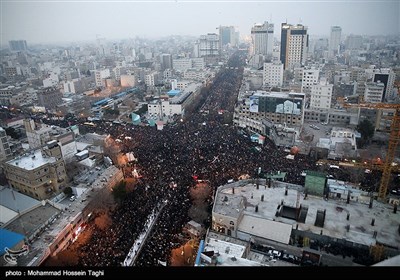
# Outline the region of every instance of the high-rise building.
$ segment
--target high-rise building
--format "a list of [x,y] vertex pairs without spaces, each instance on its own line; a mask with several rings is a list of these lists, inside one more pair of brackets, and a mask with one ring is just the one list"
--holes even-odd
[[206,35],[202,35],[201,34],[199,44],[200,42],[200,53],[199,51],[200,57],[207,56],[218,56],[220,51],[219,46],[219,37],[217,34],[213,33],[209,33]]
[[309,94],[313,85],[318,83],[319,81],[319,76],[320,70],[318,69],[312,68],[310,69],[304,69],[303,72],[301,90],[301,92]]
[[366,102],[375,103],[379,103],[383,101],[384,89],[385,86],[384,83],[378,82],[367,82],[365,85],[364,101]]
[[284,70],[289,69],[291,70],[304,64],[306,60],[309,42],[309,37],[307,33],[307,27],[300,24],[294,25],[282,23],[281,28],[281,48],[280,57],[281,61],[284,65]]
[[214,33],[209,33],[206,35],[201,35],[199,39],[196,43],[194,47],[194,57],[204,57],[205,62],[208,63],[213,63],[219,60],[220,54],[220,50],[219,35]]
[[388,68],[384,68],[382,69],[378,69],[374,71],[373,81],[376,82],[380,82],[384,84],[384,91],[382,99],[383,102],[392,98],[393,90],[394,83],[396,76],[395,72],[392,69]]
[[341,32],[342,30],[340,26],[332,26],[331,29],[329,44],[329,57],[334,57],[338,52],[340,46],[341,40]]
[[346,38],[345,45],[346,49],[352,50],[353,49],[360,49],[362,45],[363,41],[363,37],[360,35],[350,35]]
[[263,72],[263,85],[278,87],[282,86],[283,80],[283,65],[282,63],[278,61],[268,63],[264,63]]
[[235,28],[234,26],[219,26],[219,33],[220,43],[221,47],[230,44],[231,46],[235,46],[237,44]]
[[162,70],[168,69],[172,69],[172,58],[171,54],[162,54],[161,56],[161,60]]
[[331,104],[333,89],[333,85],[327,83],[326,79],[321,79],[320,83],[312,85],[311,89],[310,108],[312,110],[328,110],[331,108]]
[[26,40],[12,40],[10,41],[9,42],[9,46],[11,51],[26,51],[28,50]]
[[252,41],[253,45],[253,55],[257,55],[272,56],[273,48],[273,40],[274,28],[274,24],[266,22],[262,23],[264,24],[256,24],[252,27],[251,32]]

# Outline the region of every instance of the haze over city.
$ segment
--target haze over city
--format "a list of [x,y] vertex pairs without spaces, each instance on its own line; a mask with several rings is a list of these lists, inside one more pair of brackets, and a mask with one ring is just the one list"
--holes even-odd
[[400,0],[290,0],[230,1],[28,0],[0,0],[0,273],[5,276],[108,276],[129,269],[163,266],[210,267],[282,267],[280,274],[288,267],[339,267],[400,266],[400,137]]
[[216,28],[221,25],[231,25],[236,27],[242,36],[249,35],[252,25],[266,21],[274,23],[275,27],[275,37],[280,37],[280,23],[287,22],[293,24],[301,23],[308,26],[310,35],[329,35],[330,26],[336,25],[341,26],[344,34],[375,35],[394,35],[399,34],[399,17],[400,6],[399,1],[289,1],[282,2],[270,1],[154,1],[149,2],[137,1],[85,1],[81,2],[59,1],[1,1],[1,44],[7,44],[8,40],[24,39],[31,43],[48,43],[95,40],[97,35],[109,39],[121,39],[139,36],[149,38],[155,38],[172,35],[190,35],[197,36],[208,33],[217,32]]

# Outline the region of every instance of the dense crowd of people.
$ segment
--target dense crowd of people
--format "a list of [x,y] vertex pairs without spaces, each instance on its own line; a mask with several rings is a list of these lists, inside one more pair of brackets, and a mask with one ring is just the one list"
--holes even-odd
[[[297,154],[294,160],[284,158],[288,154],[282,149],[278,149],[268,138],[263,145],[251,141],[249,134],[239,133],[237,128],[223,123],[225,111],[232,112],[242,80],[244,55],[233,55],[228,63],[228,67],[219,72],[209,90],[205,103],[201,107],[203,113],[197,112],[173,126],[168,125],[158,132],[155,127],[143,126],[134,126],[130,124],[114,124],[102,121],[96,122],[96,127],[92,129],[98,133],[108,133],[113,139],[117,139],[123,153],[133,153],[137,160],[135,167],[141,176],[137,181],[135,190],[129,193],[117,208],[111,212],[112,226],[105,229],[94,228],[91,238],[81,249],[79,256],[79,263],[86,266],[116,266],[121,265],[135,240],[139,236],[148,217],[161,200],[167,202],[160,215],[135,264],[139,266],[155,266],[162,262],[169,262],[172,249],[182,245],[179,236],[184,226],[189,220],[188,211],[192,203],[189,194],[189,188],[195,185],[197,180],[207,180],[215,190],[231,179],[236,180],[242,175],[246,174],[254,177],[259,167],[266,173],[279,171],[287,172],[286,181],[297,184],[304,183],[301,172],[306,169],[315,169],[315,162],[306,156]],[[262,150],[254,149],[258,145]],[[98,227],[93,223],[89,227]]]

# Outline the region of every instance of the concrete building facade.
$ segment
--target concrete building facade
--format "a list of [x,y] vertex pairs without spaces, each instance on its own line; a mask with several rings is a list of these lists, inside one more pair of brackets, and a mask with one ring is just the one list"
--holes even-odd
[[307,32],[308,28],[305,26],[300,24],[296,25],[286,24],[288,23],[282,23],[281,28],[281,43],[280,60],[284,65],[284,69],[287,70],[287,69],[292,70],[297,67],[304,65],[307,58],[309,39]]
[[65,186],[67,177],[64,160],[61,155],[61,149],[55,140],[48,142],[47,148],[36,150],[28,154],[18,157],[15,159],[5,162],[4,166],[5,174],[10,186],[31,197],[42,200],[52,197],[60,192]]
[[283,65],[281,62],[275,61],[277,62],[264,63],[263,74],[263,85],[266,86],[281,87],[283,83]]

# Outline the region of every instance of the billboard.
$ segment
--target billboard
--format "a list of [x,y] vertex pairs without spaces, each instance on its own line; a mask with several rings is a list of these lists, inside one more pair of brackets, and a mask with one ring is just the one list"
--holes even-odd
[[258,110],[259,104],[259,97],[257,96],[250,96],[249,98],[250,100],[249,111],[252,112],[258,113],[260,111]]
[[301,115],[302,111],[302,100],[298,99],[291,98],[267,97],[265,101],[265,105],[262,106],[264,110],[260,110],[271,113],[292,114],[297,115]]

